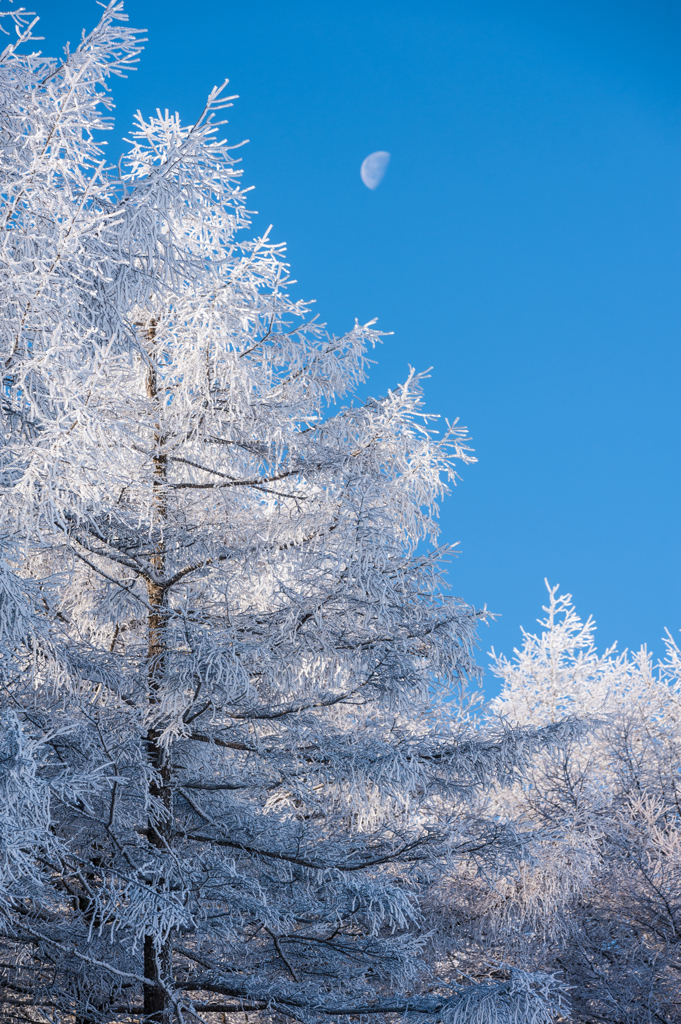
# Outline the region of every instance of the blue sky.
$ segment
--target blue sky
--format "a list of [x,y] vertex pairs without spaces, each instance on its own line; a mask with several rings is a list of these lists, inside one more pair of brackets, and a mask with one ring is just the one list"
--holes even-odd
[[[427,387],[427,408],[468,425],[478,457],[442,510],[443,541],[460,543],[460,555],[449,571],[454,592],[501,615],[481,636],[481,661],[491,645],[508,653],[541,612],[544,577],[572,592],[582,615],[595,615],[600,644],[648,645],[660,654],[663,628],[681,629],[679,513],[681,474],[679,137],[681,0],[434,0],[253,2],[239,5],[208,0],[195,7],[170,0],[129,0],[130,22],[150,32],[139,71],[116,86],[117,126],[110,154],[116,156],[135,109],[171,108],[191,122],[212,85],[227,77],[240,98],[230,113],[230,141],[251,140],[241,153],[259,230],[272,222],[274,238],[287,242],[298,295],[317,300],[316,312],[337,332],[375,316],[391,336],[379,352],[369,391],[381,393],[406,375],[408,366],[435,369]],[[97,5],[89,0],[38,0],[46,49],[53,53],[97,19]],[[391,151],[387,177],[373,193],[359,179],[360,161],[373,150]]]

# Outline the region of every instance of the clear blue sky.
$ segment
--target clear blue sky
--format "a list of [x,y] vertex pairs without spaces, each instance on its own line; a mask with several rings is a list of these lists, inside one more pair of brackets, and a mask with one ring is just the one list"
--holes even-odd
[[[406,375],[408,365],[435,368],[427,390],[428,409],[467,424],[480,462],[469,468],[442,512],[443,540],[460,542],[461,554],[450,570],[453,592],[502,616],[481,635],[481,660],[491,645],[509,652],[540,612],[545,576],[573,593],[581,613],[596,616],[600,643],[660,648],[662,628],[681,629],[680,486],[680,296],[679,133],[681,3],[677,0],[396,0],[255,2],[128,0],[130,20],[150,33],[139,71],[117,86],[116,154],[135,109],[171,108],[191,122],[212,85],[227,77],[240,97],[230,115],[229,139],[251,139],[241,152],[259,228],[272,222],[274,238],[285,241],[300,294],[318,300],[317,310],[335,332],[377,315],[381,328],[395,332],[379,352],[370,390],[380,393]],[[46,47],[52,53],[96,20],[98,8],[89,0],[37,0]],[[375,193],[361,185],[358,166],[369,151],[391,151],[389,174]]]

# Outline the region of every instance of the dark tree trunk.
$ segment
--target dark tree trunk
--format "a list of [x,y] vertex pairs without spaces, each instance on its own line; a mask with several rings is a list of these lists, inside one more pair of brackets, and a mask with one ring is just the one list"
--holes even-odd
[[[167,648],[165,634],[167,615],[167,594],[162,582],[166,571],[165,534],[167,514],[166,482],[167,460],[163,450],[164,439],[158,422],[155,433],[156,454],[153,460],[153,530],[156,535],[156,550],[151,560],[155,580],[147,579],[147,590],[150,609],[148,616],[148,698],[150,707],[158,703],[167,668]],[[147,756],[156,776],[150,786],[150,794],[157,808],[151,812],[147,825],[147,837],[150,844],[160,850],[169,850],[172,839],[171,753],[161,745],[158,731],[151,726],[146,735]],[[154,984],[144,985],[144,1014],[148,1020],[161,1024],[169,1019],[170,1002],[166,990],[160,985],[170,982],[172,969],[171,943],[169,937],[160,943],[158,936],[147,934],[144,941],[144,977]],[[157,385],[155,348],[156,323],[154,320],[147,333],[151,363],[147,379],[147,395],[160,407]]]

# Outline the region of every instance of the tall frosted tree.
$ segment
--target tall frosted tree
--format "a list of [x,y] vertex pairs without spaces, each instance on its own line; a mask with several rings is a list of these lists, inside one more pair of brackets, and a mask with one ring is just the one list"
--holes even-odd
[[451,982],[430,963],[419,895],[437,873],[466,861],[490,872],[517,848],[517,834],[480,811],[479,795],[491,780],[513,776],[519,764],[517,742],[476,736],[456,695],[475,667],[470,654],[477,614],[445,591],[436,522],[437,502],[469,455],[464,431],[455,424],[438,435],[424,413],[417,374],[379,400],[353,401],[378,335],[370,323],[334,338],[289,295],[281,248],[265,238],[239,241],[248,219],[236,165],[221,134],[225,92],[216,88],[195,125],[183,126],[175,115],[137,116],[128,151],[114,170],[104,162],[100,132],[109,126],[110,80],[135,64],[142,44],[114,0],[93,32],[59,62],[31,52],[31,19],[21,11],[2,15],[19,33],[0,58],[2,466],[0,610],[2,738],[0,765],[0,955],[5,1015],[27,1020],[195,1019],[237,1013],[279,1014],[309,1022],[341,1016],[408,1014],[421,1019],[549,1021],[554,1003],[549,980],[512,970],[480,984],[464,977]]

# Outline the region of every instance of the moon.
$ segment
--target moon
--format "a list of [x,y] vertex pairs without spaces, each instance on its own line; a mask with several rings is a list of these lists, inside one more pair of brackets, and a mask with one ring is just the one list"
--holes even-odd
[[361,164],[360,173],[361,178],[366,187],[372,190],[376,189],[383,179],[389,163],[391,154],[385,151],[376,151],[367,156]]

